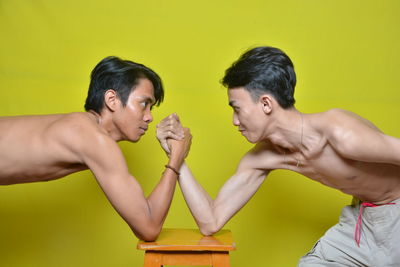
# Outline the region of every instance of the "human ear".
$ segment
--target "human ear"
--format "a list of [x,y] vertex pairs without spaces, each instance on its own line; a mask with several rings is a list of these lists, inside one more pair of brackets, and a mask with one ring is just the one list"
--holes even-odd
[[270,114],[272,110],[273,102],[272,97],[269,95],[261,95],[259,99],[262,106],[263,112],[266,114]]
[[112,111],[115,111],[119,103],[119,99],[116,92],[112,89],[109,89],[105,92],[104,97],[104,101],[105,107]]

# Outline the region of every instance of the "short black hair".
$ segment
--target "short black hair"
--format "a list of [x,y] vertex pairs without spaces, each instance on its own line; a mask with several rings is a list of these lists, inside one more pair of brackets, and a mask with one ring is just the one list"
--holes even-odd
[[141,78],[146,78],[152,82],[154,89],[155,105],[159,105],[164,99],[164,91],[161,79],[153,70],[141,64],[126,60],[123,60],[114,56],[109,56],[100,61],[95,67],[91,73],[91,79],[89,87],[88,94],[84,107],[86,111],[92,110],[100,114],[104,106],[104,95],[107,90],[111,89],[115,90],[123,105],[125,106],[130,94],[135,88]]
[[274,97],[282,108],[286,109],[291,107],[295,104],[294,91],[296,83],[296,77],[293,64],[289,57],[281,49],[265,46],[250,49],[246,52],[226,70],[225,75],[221,81],[222,84],[229,89],[232,88],[243,87],[250,92],[253,100],[257,101],[262,94],[269,93]]

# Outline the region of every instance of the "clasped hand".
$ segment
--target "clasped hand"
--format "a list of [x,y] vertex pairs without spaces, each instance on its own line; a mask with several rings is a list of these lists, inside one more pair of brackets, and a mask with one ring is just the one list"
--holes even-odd
[[157,138],[161,146],[168,155],[174,152],[174,150],[179,150],[184,152],[184,157],[186,157],[189,151],[191,143],[192,136],[189,129],[182,126],[182,125],[177,114],[173,113],[162,120],[157,126]]

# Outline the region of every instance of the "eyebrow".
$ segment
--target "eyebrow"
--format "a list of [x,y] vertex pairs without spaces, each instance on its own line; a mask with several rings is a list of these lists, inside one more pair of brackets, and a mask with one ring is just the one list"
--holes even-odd
[[149,101],[152,105],[153,104],[155,103],[155,99],[153,97],[145,96],[137,96],[140,98],[145,101]]

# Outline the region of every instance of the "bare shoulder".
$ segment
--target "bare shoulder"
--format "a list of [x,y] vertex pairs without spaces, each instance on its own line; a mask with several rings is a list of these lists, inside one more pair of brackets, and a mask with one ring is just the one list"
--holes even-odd
[[60,122],[68,124],[72,126],[83,126],[92,127],[96,125],[96,123],[92,120],[89,118],[88,113],[84,112],[73,112],[75,113],[61,114],[64,115],[60,118]]
[[238,170],[244,169],[248,169],[269,170],[276,168],[279,163],[279,158],[281,155],[271,143],[267,142],[261,142],[257,144],[244,155],[239,164]]
[[329,120],[330,119],[336,120],[336,122],[341,122],[337,124],[342,124],[344,123],[345,125],[354,123],[357,125],[362,125],[378,130],[378,129],[372,122],[365,118],[353,112],[346,110],[335,108],[337,109],[332,109],[326,112],[325,112]]
[[376,131],[380,131],[373,123],[366,119],[353,112],[341,109],[335,108],[322,113],[320,116],[319,121],[323,122],[322,129],[323,127],[324,131],[336,136],[337,135],[341,135],[347,132],[351,131],[351,132],[360,130],[365,129]]
[[97,136],[98,137],[103,136],[100,128],[95,121],[91,120],[87,114],[78,112],[76,113],[63,114],[60,118],[49,125],[48,130],[52,131],[60,137],[64,138],[68,141],[76,142],[81,140],[88,141],[88,136],[95,140]]
[[107,133],[103,131],[99,125],[84,112],[64,114],[48,128],[48,134],[50,135],[74,153],[81,157],[82,161],[89,156],[103,155],[108,150],[118,150],[118,145]]
[[383,134],[373,123],[366,119],[353,112],[341,109],[337,109],[332,109],[322,113],[319,113],[320,117],[318,118],[320,129],[331,144],[340,143],[346,143],[353,142],[354,139],[361,138],[361,135],[378,134]]

